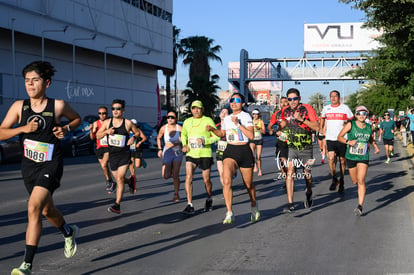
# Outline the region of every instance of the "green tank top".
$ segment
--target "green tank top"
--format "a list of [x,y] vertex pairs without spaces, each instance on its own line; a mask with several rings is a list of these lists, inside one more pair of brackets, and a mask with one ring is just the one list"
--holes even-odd
[[345,157],[348,159],[356,161],[369,160],[369,140],[372,132],[371,128],[367,123],[363,129],[357,126],[355,121],[351,121],[351,130],[347,134],[348,140],[357,140],[357,143],[353,146],[348,145]]

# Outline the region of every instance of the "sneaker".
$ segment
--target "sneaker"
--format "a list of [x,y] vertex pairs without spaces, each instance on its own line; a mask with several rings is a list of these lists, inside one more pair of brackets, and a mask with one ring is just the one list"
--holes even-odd
[[308,193],[306,193],[306,201],[305,199],[304,204],[305,208],[309,208],[313,205],[312,192]]
[[18,268],[14,268],[11,273],[11,275],[27,275],[31,274],[31,264],[29,263],[23,262]]
[[390,157],[393,157],[394,156],[394,152],[392,151],[389,153]]
[[108,194],[111,194],[116,192],[116,184],[115,182],[111,182],[111,187],[110,185],[109,189],[107,189]]
[[141,162],[141,167],[146,168],[147,166],[147,164],[145,160],[143,158]]
[[357,216],[361,216],[362,214],[362,207],[363,206],[359,205],[354,209],[354,214]]
[[254,222],[252,223],[259,221],[259,220],[261,216],[260,212],[256,204],[256,207],[252,207],[251,210],[251,222]]
[[173,198],[173,202],[179,202],[180,198],[178,194],[175,194]]
[[106,191],[109,191],[110,190],[112,181],[111,180],[107,180],[109,181],[106,181]]
[[129,186],[129,190],[130,194],[135,194],[136,192],[136,177],[133,175],[132,174],[129,178],[129,182],[128,184]]
[[335,177],[333,177],[332,180],[332,182],[329,188],[330,191],[335,191],[337,186],[339,183],[337,178]]
[[384,162],[387,164],[391,163],[390,162],[390,158],[386,158],[388,159]]
[[344,179],[342,178],[340,178],[339,182],[338,193],[344,193]]
[[77,250],[77,244],[75,239],[79,232],[79,227],[75,225],[70,225],[70,226],[72,230],[73,231],[71,236],[65,238],[64,254],[66,258],[70,258],[74,256],[76,254]]
[[295,211],[295,207],[293,203],[288,203],[287,205],[283,210],[284,213],[291,213]]
[[183,213],[187,215],[193,215],[195,212],[194,207],[192,205],[188,204],[187,205],[186,207],[183,211]]
[[229,212],[226,212],[226,215],[223,221],[223,224],[231,224],[233,223],[235,219],[233,213],[231,211],[227,211]]
[[119,214],[121,213],[120,209],[120,205],[115,204],[111,206],[107,209],[109,211],[107,212],[111,212],[114,213]]
[[325,159],[321,159],[321,164],[324,164],[325,163]]
[[206,198],[204,210],[205,212],[210,211],[214,210],[213,209],[213,202],[212,198],[208,198],[207,200]]

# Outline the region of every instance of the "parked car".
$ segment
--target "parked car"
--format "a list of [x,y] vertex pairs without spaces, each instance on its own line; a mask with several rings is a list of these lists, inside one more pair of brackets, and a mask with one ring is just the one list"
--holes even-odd
[[21,160],[22,156],[22,149],[21,149],[19,136],[15,136],[15,137],[8,139],[9,140],[0,141],[0,163],[2,164],[10,162],[18,162]]
[[91,124],[99,119],[99,117],[95,115],[86,115],[83,119],[83,121],[85,121],[89,123],[90,124]]
[[137,125],[138,128],[144,133],[147,138],[147,141],[143,143],[143,147],[145,148],[149,148],[151,150],[157,150],[157,133],[156,129],[150,126],[149,124],[141,122],[138,122]]
[[[83,154],[95,154],[95,148],[94,141],[90,139],[90,124],[86,121],[82,121],[80,126],[74,130],[68,133],[61,141],[61,147],[63,151],[64,156],[68,156],[73,157]],[[69,122],[67,121],[62,122],[62,126],[66,125]]]

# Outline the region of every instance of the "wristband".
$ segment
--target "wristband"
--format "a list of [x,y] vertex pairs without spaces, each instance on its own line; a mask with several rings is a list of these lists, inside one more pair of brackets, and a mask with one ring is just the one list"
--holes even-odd
[[68,132],[72,131],[71,130],[70,125],[68,124],[64,127],[66,127]]
[[163,149],[162,148],[158,148],[158,151],[162,151]]

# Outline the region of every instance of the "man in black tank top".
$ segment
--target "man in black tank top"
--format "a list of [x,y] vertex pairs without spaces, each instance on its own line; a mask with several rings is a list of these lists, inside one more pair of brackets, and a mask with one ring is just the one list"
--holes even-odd
[[[61,231],[65,239],[64,255],[68,258],[73,257],[77,250],[75,239],[80,229],[75,225],[67,225],[61,213],[54,205],[52,194],[59,187],[63,171],[63,160],[59,142],[70,130],[79,127],[81,120],[80,116],[64,101],[46,97],[46,90],[50,85],[55,69],[49,62],[36,61],[27,65],[22,72],[25,82],[25,86],[29,99],[15,101],[10,108],[0,127],[0,141],[19,135],[23,151],[22,166],[22,173],[26,189],[30,195],[28,205],[28,223],[26,235],[26,244],[24,262],[18,267],[13,269],[11,274],[31,274],[33,260],[40,238],[42,226],[42,213],[49,222]],[[58,126],[62,117],[66,117],[70,122],[64,127]],[[18,123],[17,127],[13,128],[14,123]]]
[[[101,127],[96,134],[96,138],[100,139],[106,136],[108,137],[109,157],[109,162],[111,171],[116,182],[116,199],[114,204],[108,208],[108,212],[120,214],[120,205],[124,190],[124,184],[126,181],[134,194],[136,190],[135,181],[131,181],[125,178],[126,173],[130,162],[130,153],[129,146],[134,143],[134,139],[140,137],[140,130],[129,120],[122,117],[125,111],[125,101],[120,99],[115,99],[112,103],[112,118],[108,119],[103,122]],[[133,137],[129,138],[129,133],[131,132],[135,133]]]

